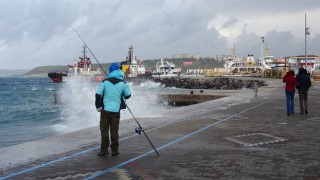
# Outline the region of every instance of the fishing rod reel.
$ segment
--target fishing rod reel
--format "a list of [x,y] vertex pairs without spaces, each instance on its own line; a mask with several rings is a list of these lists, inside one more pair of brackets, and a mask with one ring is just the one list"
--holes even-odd
[[143,128],[137,127],[136,126],[135,131],[136,133],[140,135],[141,135],[142,129]]

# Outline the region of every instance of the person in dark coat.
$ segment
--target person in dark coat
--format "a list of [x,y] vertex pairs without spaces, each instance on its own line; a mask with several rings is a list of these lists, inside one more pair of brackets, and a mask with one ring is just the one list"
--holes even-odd
[[296,78],[294,77],[294,73],[295,74],[293,70],[291,70],[287,72],[283,79],[283,82],[287,84],[285,86],[286,102],[287,114],[288,118],[289,116],[294,114],[294,100],[295,88],[297,84]]
[[299,70],[299,72],[296,78],[298,83],[297,87],[299,96],[300,109],[300,113],[301,115],[308,114],[308,91],[311,85],[311,81],[310,77],[307,72],[307,70],[302,67]]

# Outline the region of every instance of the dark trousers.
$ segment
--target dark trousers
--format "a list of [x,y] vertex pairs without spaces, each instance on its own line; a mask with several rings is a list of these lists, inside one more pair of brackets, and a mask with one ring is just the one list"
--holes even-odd
[[299,96],[300,110],[302,114],[304,114],[306,110],[307,112],[308,108],[308,92],[299,92]]
[[101,146],[100,151],[103,152],[107,151],[110,143],[109,140],[109,131],[110,129],[111,139],[111,148],[112,152],[116,152],[118,151],[119,143],[119,135],[118,133],[119,129],[120,113],[118,112],[113,112],[103,111],[101,112],[100,121],[101,141]]

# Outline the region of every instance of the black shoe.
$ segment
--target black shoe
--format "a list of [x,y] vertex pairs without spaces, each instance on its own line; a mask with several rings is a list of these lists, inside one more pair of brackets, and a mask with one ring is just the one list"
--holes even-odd
[[305,114],[308,114],[308,112],[309,111],[305,110]]
[[287,113],[287,116],[290,117],[290,113]]
[[115,156],[119,155],[119,153],[117,150],[116,152],[111,152],[113,153],[110,155]]
[[96,154],[99,156],[105,156],[109,155],[109,152],[108,151],[102,152],[104,151],[100,151],[100,152]]
[[304,115],[303,111],[302,113],[301,111],[300,115]]

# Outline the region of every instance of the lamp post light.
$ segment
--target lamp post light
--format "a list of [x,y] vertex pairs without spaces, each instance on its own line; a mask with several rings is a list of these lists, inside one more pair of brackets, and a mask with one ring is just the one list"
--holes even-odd
[[264,56],[263,53],[263,47],[264,41],[264,37],[261,37],[261,55],[262,61]]
[[305,13],[305,67],[307,70],[307,35],[310,35],[310,29],[311,28],[307,27],[307,16]]

